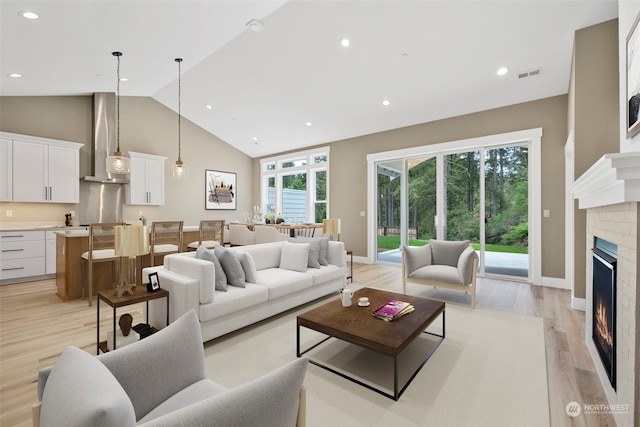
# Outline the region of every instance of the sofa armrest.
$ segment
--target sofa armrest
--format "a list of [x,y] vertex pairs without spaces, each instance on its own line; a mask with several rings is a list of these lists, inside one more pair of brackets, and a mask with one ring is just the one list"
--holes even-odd
[[327,260],[330,264],[335,265],[339,267],[346,267],[346,252],[344,247],[344,243],[340,241],[331,241],[331,239],[328,243],[327,256]]
[[[171,323],[192,309],[199,315],[200,296],[200,284],[198,280],[158,267],[160,268],[146,268],[143,270],[145,274],[154,270],[158,273],[159,280],[161,288],[166,289],[169,293],[169,319]],[[149,301],[149,321],[155,327],[159,329],[166,327],[166,301],[163,299]]]
[[469,246],[462,253],[459,258],[457,266],[463,280],[464,284],[468,285],[472,283],[475,272],[477,266],[477,262],[478,256],[473,247]]
[[207,260],[199,259],[194,257],[182,256],[176,256],[171,259],[168,270],[175,273],[195,279],[199,282],[199,301],[204,304],[212,302],[214,298],[215,280],[215,267],[213,263]]

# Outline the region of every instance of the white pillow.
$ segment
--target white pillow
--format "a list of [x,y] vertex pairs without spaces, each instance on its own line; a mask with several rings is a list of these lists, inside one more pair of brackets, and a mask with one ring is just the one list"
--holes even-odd
[[310,248],[308,243],[295,243],[284,242],[282,248],[281,259],[279,268],[302,272],[307,272],[308,256]]

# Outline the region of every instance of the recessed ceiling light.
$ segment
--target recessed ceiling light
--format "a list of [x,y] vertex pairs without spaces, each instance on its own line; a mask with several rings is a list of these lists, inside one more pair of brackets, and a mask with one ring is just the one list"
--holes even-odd
[[39,18],[39,15],[36,13],[32,11],[20,11],[18,14],[26,19],[34,20]]
[[384,106],[388,106],[390,105],[390,101],[388,99],[384,99],[382,102],[382,103]]
[[307,124],[305,125],[311,127],[312,125],[312,123],[308,121],[304,124]]
[[340,42],[341,46],[345,47],[349,47],[350,45],[350,40],[347,38],[345,37],[340,40]]
[[251,138],[255,141],[258,141],[258,138],[255,136]]
[[23,76],[19,73],[10,73],[6,75],[13,78],[19,78]]
[[212,106],[208,104],[204,106],[208,109],[211,110],[212,110]]
[[502,76],[507,74],[508,72],[508,68],[504,67],[502,67],[497,70],[497,75]]

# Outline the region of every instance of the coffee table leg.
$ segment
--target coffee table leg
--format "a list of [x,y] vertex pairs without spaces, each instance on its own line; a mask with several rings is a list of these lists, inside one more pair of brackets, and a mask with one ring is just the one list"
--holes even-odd
[[394,382],[394,393],[393,398],[396,402],[399,398],[398,385],[398,371],[397,360],[397,356],[393,356]]

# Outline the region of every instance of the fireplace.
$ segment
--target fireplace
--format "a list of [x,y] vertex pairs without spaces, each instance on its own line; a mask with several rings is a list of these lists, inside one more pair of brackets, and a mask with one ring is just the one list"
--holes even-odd
[[605,240],[595,237],[593,252],[593,297],[592,338],[612,387],[616,390],[616,278],[617,246]]

